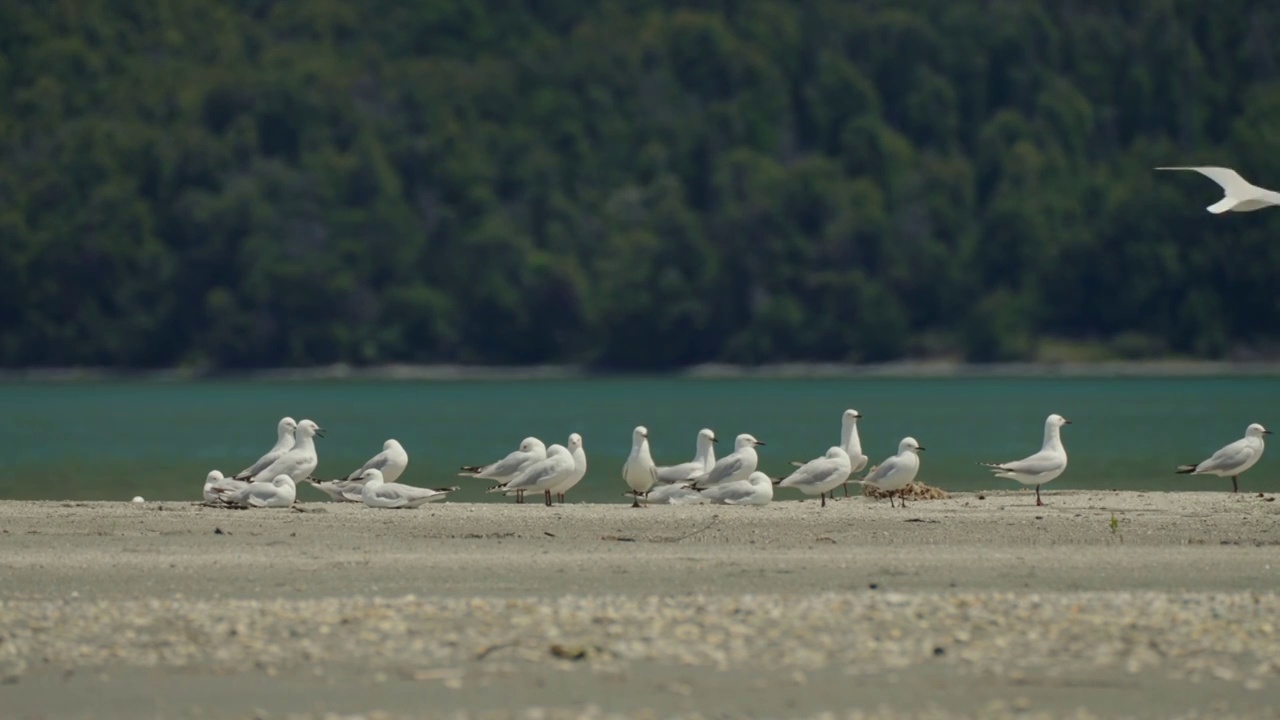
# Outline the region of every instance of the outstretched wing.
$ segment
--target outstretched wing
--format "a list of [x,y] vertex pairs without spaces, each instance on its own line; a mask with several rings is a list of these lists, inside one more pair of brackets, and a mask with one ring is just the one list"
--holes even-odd
[[1226,195],[1230,196],[1238,192],[1249,192],[1253,186],[1234,170],[1229,168],[1213,166],[1182,166],[1180,167],[1157,167],[1156,170],[1180,170],[1197,172],[1211,179],[1221,187]]

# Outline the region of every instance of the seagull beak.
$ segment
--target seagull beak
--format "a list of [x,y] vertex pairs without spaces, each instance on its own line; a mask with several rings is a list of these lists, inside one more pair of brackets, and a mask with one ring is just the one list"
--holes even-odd
[[762,441],[756,440],[754,444],[756,446],[764,446],[767,444],[766,443]]
[[857,419],[859,419],[863,418],[863,414],[859,413],[855,413],[854,416]]
[[1072,421],[1069,420],[1064,418],[1063,423],[1063,424],[1067,425],[1072,424]]
[[320,437],[324,437],[324,433],[323,428],[321,428],[317,427],[315,432],[316,436]]
[[926,448],[922,446],[918,446],[916,449],[917,452],[922,452],[926,450]]
[[718,438],[717,438],[713,436],[713,437],[710,438],[710,441],[714,443],[718,443]]
[[1268,430],[1263,430],[1263,434],[1265,435],[1272,434],[1272,431]]

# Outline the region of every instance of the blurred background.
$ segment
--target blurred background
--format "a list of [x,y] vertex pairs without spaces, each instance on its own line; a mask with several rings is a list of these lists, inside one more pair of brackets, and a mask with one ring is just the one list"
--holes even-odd
[[239,369],[343,363],[579,364],[606,370],[664,370],[703,362],[882,361],[914,357],[1023,361],[1161,357],[1272,358],[1280,354],[1280,299],[1272,280],[1280,257],[1280,210],[1214,217],[1203,210],[1222,194],[1203,176],[1153,172],[1155,165],[1232,165],[1258,185],[1280,188],[1280,7],[1246,0],[1012,1],[615,2],[456,0],[421,1],[5,2],[0,21],[0,365]]
[[[223,0],[3,3],[0,19],[0,368],[84,367],[222,372],[347,364],[564,365],[653,375],[705,363],[868,363],[912,359],[1042,363],[1120,359],[1280,359],[1280,209],[1213,217],[1203,209],[1222,195],[1206,177],[1153,171],[1155,165],[1226,164],[1260,185],[1280,189],[1280,5],[1238,0],[1086,0],[698,2]],[[1275,408],[1280,382],[1269,377],[1185,381],[937,380],[614,380],[527,383],[7,385],[27,411],[4,418],[2,494],[11,497],[192,497],[209,468],[236,472],[268,448],[279,416],[313,417],[329,429],[318,476],[344,475],[395,435],[414,456],[406,482],[450,484],[457,465],[497,460],[530,433],[556,443],[578,430],[592,458],[585,497],[621,501],[618,473],[633,424],[648,424],[660,463],[688,460],[697,428],[711,425],[725,440],[747,430],[771,442],[761,466],[776,474],[836,443],[843,408],[863,411],[868,455],[877,463],[909,432],[930,448],[921,480],[954,488],[998,486],[974,462],[1018,458],[1037,448],[1044,416],[1055,410],[1077,420],[1065,437],[1078,460],[1059,485],[1221,489],[1209,481],[1172,478],[1172,465],[1204,457]]]

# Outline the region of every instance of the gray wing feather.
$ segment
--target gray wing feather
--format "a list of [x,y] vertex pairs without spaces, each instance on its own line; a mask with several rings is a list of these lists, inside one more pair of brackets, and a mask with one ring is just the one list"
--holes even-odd
[[1224,447],[1198,466],[1197,471],[1201,472],[1218,471],[1227,471],[1243,465],[1253,458],[1255,450],[1245,440],[1239,440]]
[[1063,464],[1063,456],[1053,453],[1040,452],[1021,460],[1007,463],[1003,463],[991,468],[993,470],[1020,473],[1028,475],[1040,475],[1060,470]]

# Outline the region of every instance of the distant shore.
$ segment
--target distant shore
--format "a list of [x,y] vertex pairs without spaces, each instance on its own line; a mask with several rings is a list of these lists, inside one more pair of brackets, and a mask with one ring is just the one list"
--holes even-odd
[[779,363],[753,366],[711,363],[662,372],[623,373],[570,365],[502,366],[389,364],[373,366],[335,365],[236,371],[187,368],[152,370],[126,370],[106,368],[35,368],[0,370],[0,382],[86,382],[119,381],[174,382],[221,379],[290,381],[360,380],[383,381],[471,381],[550,380],[629,377],[680,377],[700,379],[779,379],[1029,377],[1161,377],[1280,376],[1280,361],[1205,361],[1181,360],[998,363],[978,364],[946,360],[903,361],[869,364],[817,363]]

